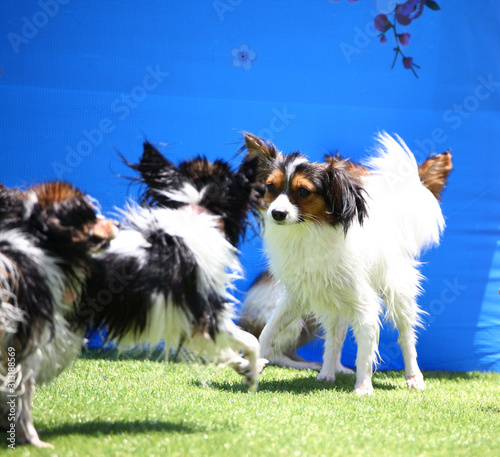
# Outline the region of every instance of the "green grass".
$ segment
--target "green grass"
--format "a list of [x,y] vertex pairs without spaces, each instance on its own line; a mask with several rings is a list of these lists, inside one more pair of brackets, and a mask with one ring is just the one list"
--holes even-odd
[[37,390],[34,402],[34,420],[42,440],[52,443],[56,449],[39,449],[18,445],[14,451],[6,449],[6,434],[0,434],[0,454],[16,456],[169,456],[411,456],[475,456],[498,455],[500,448],[500,373],[425,373],[427,388],[424,392],[410,391],[404,387],[404,377],[402,372],[379,372],[374,375],[375,395],[359,398],[353,393],[354,376],[341,375],[335,384],[316,382],[316,372],[267,367],[262,375],[259,390],[256,394],[247,394],[236,374],[230,370],[162,362],[145,358],[87,353],[51,384]]

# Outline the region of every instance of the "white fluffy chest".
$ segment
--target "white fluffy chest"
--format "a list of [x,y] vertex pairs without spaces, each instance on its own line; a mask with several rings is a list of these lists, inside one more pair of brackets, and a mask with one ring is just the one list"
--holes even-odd
[[290,226],[282,226],[274,224],[268,224],[265,229],[264,239],[269,259],[271,271],[285,286],[289,294],[297,303],[309,310],[321,313],[326,309],[341,308],[343,304],[351,302],[359,283],[359,275],[366,277],[366,272],[360,266],[360,252],[353,246],[350,237],[345,237],[341,227],[336,227],[303,223]]

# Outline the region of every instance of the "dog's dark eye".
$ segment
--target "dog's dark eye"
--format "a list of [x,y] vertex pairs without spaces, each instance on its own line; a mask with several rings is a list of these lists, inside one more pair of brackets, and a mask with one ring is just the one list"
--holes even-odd
[[300,187],[296,192],[297,197],[301,198],[303,199],[308,197],[312,192],[308,189],[305,187]]
[[268,192],[271,194],[275,194],[277,193],[277,189],[275,185],[272,183],[268,183],[266,187]]

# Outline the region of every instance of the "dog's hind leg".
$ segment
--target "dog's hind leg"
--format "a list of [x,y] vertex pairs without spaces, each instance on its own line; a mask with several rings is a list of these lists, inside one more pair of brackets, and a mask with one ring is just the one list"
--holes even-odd
[[412,272],[408,272],[408,277],[414,277],[413,281],[407,283],[407,288],[402,284],[385,293],[384,298],[389,318],[393,321],[399,332],[398,342],[402,351],[405,367],[405,376],[407,385],[409,388],[422,390],[425,389],[425,383],[417,362],[416,341],[417,343],[416,327],[421,326],[420,312],[416,299],[418,292],[418,272],[412,268]]
[[398,342],[401,348],[403,356],[405,368],[405,377],[408,388],[423,390],[425,385],[424,379],[417,362],[417,355],[416,346],[417,338],[415,328],[418,321],[418,307],[415,300],[410,300],[405,303],[404,312],[396,312],[394,317],[395,325],[399,332]]
[[30,444],[37,447],[43,447],[54,448],[51,444],[41,441],[33,423],[32,414],[32,402],[35,389],[35,382],[32,378],[22,383],[22,387],[23,391],[18,394],[18,416],[16,422],[16,431],[17,439],[19,444]]

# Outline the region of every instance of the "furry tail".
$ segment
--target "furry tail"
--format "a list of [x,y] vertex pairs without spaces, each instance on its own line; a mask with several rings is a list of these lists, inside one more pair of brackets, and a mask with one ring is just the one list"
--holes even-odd
[[391,212],[391,217],[400,228],[404,236],[404,244],[411,256],[418,256],[423,250],[439,244],[440,238],[445,226],[440,204],[430,191],[421,182],[417,163],[414,156],[402,139],[398,136],[393,137],[383,131],[378,136],[378,146],[375,155],[366,163],[372,170],[376,183],[375,190],[382,193],[377,199],[386,208]]

